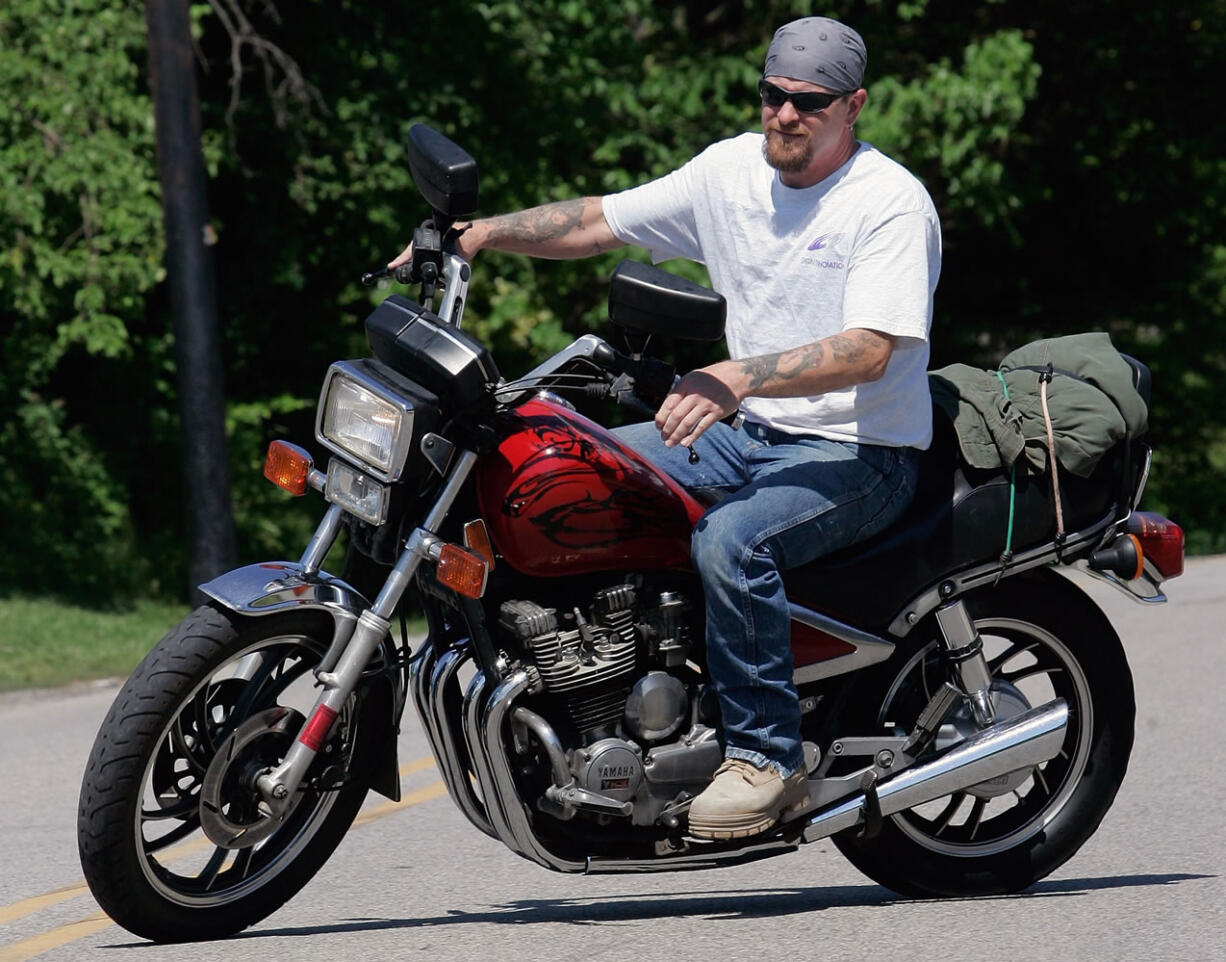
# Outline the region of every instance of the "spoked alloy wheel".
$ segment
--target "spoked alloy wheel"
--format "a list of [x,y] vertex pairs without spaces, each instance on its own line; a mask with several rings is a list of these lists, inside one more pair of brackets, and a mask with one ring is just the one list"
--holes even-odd
[[[960,857],[1004,852],[1044,829],[1067,802],[1087,762],[1094,708],[1085,674],[1057,637],[1034,625],[1008,618],[975,620],[995,679],[991,690],[999,722],[1062,697],[1071,708],[1064,744],[1056,757],[1031,769],[1013,773],[897,815],[895,821],[904,834],[930,850]],[[892,729],[894,717],[913,719],[943,679],[946,673],[934,641],[913,659],[899,676],[892,692],[878,713],[878,724]],[[967,706],[957,710],[939,742],[964,739],[978,730]]]
[[[1048,761],[897,814],[886,821],[879,836],[868,840],[851,831],[835,837],[836,844],[866,875],[904,894],[931,896],[987,894],[1016,891],[1047,875],[1074,854],[1100,823],[1123,778],[1132,741],[1134,709],[1130,674],[1115,631],[1089,599],[1057,574],[1044,572],[1035,576],[1017,578],[967,601],[993,674],[993,700],[999,722],[1060,697],[1069,705],[1069,722],[1060,751]],[[947,675],[935,641],[892,661],[852,696],[872,705],[870,731],[904,735]],[[965,705],[945,719],[934,752],[979,730]]]
[[312,672],[327,646],[332,619],[314,614],[274,615],[248,620],[209,607],[198,609],[158,644],[125,685],[100,729],[83,782],[78,823],[80,852],[87,879],[101,906],[120,924],[139,935],[165,942],[212,938],[232,933],[271,913],[305,884],[325,861],[351,823],[365,795],[365,786],[329,787],[329,781],[340,774],[341,735],[352,727],[352,705],[343,711],[305,783],[281,819],[271,817],[254,785],[258,774],[281,761],[318,696]]

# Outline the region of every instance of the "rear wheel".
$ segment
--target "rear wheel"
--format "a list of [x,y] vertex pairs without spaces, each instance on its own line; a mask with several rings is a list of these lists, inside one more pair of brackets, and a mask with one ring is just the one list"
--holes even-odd
[[240,930],[278,909],[319,870],[346,832],[366,794],[365,784],[328,787],[340,774],[345,739],[353,733],[353,703],[343,712],[284,819],[274,820],[261,811],[254,778],[281,760],[317,697],[312,672],[331,639],[332,619],[318,613],[291,613],[243,619],[222,608],[202,607],[187,617],[151,651],[124,686],[101,726],[84,774],[78,814],[78,841],[83,870],[96,900],[115,921],[137,935],[159,941],[184,941],[222,937]]
[[[1131,675],[1117,635],[1103,614],[1081,591],[1053,571],[1012,578],[997,588],[967,597],[966,605],[982,638],[994,680],[992,688],[999,721],[1061,697],[1069,705],[1069,723],[1060,752],[1047,762],[886,818],[879,835],[866,839],[853,830],[834,836],[835,845],[866,875],[900,893],[918,897],[984,895],[1018,891],[1043,878],[1070,858],[1099,826],[1124,778],[1132,743],[1135,711]],[[850,703],[866,713],[862,728],[875,733],[906,734],[931,696],[947,677],[936,640],[906,648],[857,686]],[[947,717],[937,744],[978,730],[967,708],[961,707]]]

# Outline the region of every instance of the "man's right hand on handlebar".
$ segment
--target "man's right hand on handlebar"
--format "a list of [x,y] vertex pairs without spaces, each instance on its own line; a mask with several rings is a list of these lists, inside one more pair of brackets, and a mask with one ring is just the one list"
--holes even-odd
[[[455,253],[470,262],[480,249],[476,234],[470,230],[476,222],[463,222],[455,225],[447,234],[447,239]],[[412,258],[413,246],[411,241],[403,251],[387,264],[388,269],[392,270],[410,262]]]

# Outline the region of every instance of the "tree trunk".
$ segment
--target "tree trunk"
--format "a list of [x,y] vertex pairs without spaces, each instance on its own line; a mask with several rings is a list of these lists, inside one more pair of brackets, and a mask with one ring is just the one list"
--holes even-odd
[[146,0],[145,9],[149,46],[149,73],[155,113],[158,167],[166,238],[166,258],[173,322],[181,428],[182,466],[190,532],[189,589],[194,604],[202,598],[195,586],[234,566],[237,552],[228,473],[222,357],[211,252],[206,240],[207,218],[206,177],[200,143],[200,114],[187,0]]

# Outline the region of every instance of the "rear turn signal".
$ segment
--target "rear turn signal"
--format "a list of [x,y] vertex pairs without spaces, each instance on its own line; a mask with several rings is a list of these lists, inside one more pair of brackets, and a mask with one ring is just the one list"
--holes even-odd
[[1145,558],[1167,579],[1175,577],[1184,572],[1184,534],[1180,526],[1159,514],[1151,512],[1133,512],[1128,519],[1128,532],[1136,537]]
[[313,463],[311,456],[303,449],[286,441],[276,440],[269,445],[264,468],[264,476],[273,483],[293,495],[300,496],[305,494],[309,476]]
[[466,597],[477,599],[484,593],[488,572],[486,562],[476,553],[458,545],[448,544],[442,547],[436,566],[436,578],[439,583]]
[[1111,544],[1094,552],[1089,559],[1090,567],[1096,571],[1108,571],[1126,580],[1134,580],[1140,577],[1144,569],[1144,554],[1139,539],[1134,534],[1119,534]]

